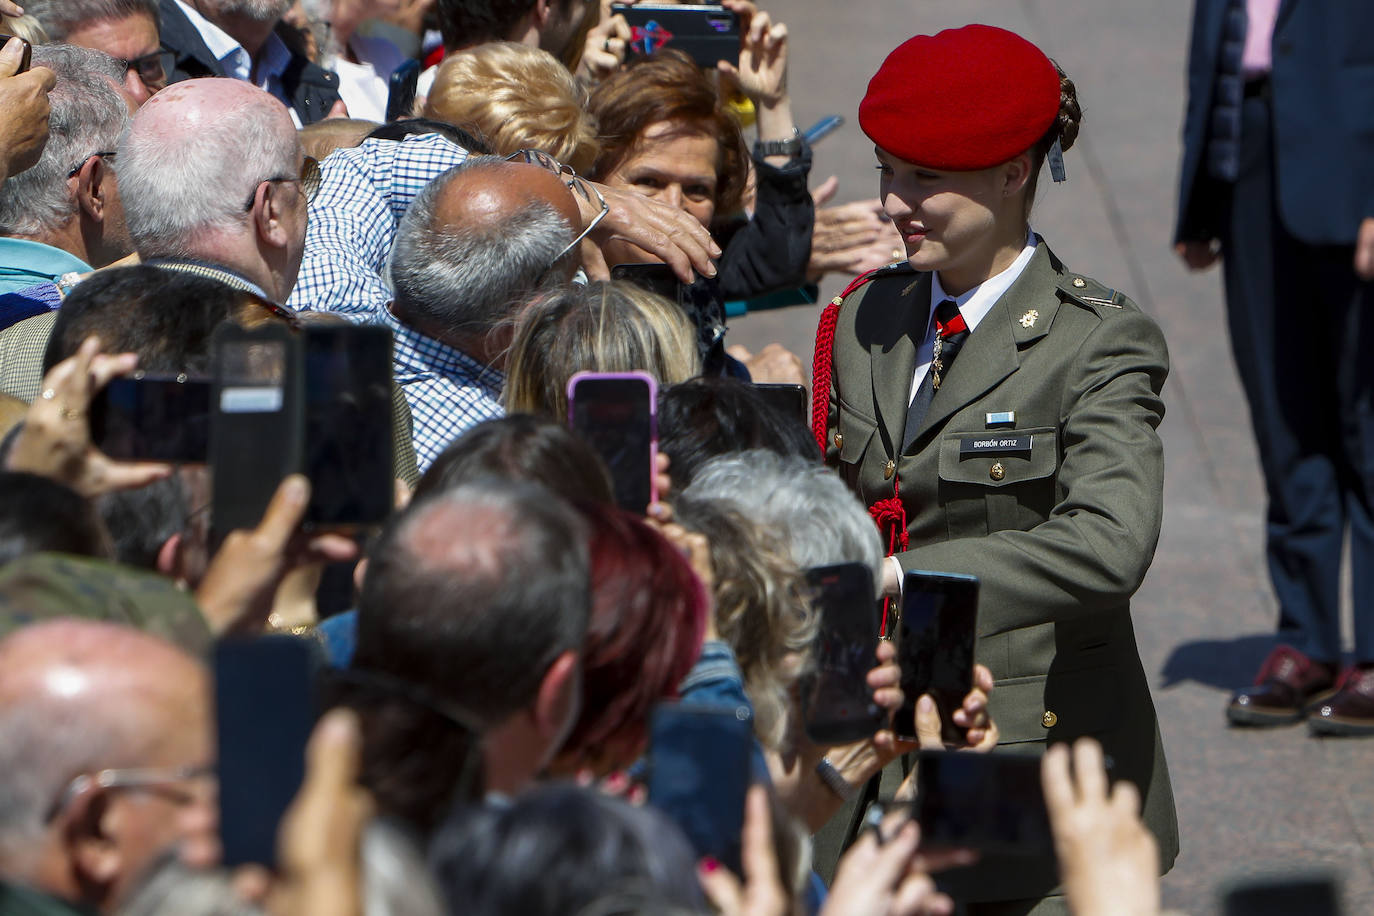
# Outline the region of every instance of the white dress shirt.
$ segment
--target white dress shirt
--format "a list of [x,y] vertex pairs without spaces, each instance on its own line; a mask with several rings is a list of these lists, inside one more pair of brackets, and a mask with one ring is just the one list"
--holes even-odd
[[300,119],[292,106],[292,101],[286,94],[282,76],[291,60],[291,52],[275,33],[269,35],[260,52],[257,70],[255,75],[252,57],[234,38],[183,0],[174,0],[198,32],[209,50],[219,63],[226,76],[249,82],[268,92],[286,105],[297,128],[301,127]]

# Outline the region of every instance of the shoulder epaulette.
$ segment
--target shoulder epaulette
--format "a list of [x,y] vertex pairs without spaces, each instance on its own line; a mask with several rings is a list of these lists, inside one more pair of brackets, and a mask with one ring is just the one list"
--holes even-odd
[[1058,289],[1068,298],[1076,301],[1096,311],[1104,309],[1124,309],[1123,298],[1119,292],[1090,278],[1071,274],[1063,277],[1058,284]]

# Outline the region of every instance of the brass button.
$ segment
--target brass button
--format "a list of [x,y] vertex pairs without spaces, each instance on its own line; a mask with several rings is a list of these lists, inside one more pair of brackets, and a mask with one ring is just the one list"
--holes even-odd
[[991,479],[995,481],[1000,481],[1004,479],[1005,475],[1005,468],[1000,462],[996,462],[991,467],[989,473]]
[[1042,725],[1046,728],[1052,728],[1057,724],[1058,718],[1056,714],[1052,711],[1047,711],[1043,712],[1042,721]]
[[837,431],[834,435],[833,439],[835,447],[838,449],[842,448],[844,439],[842,434]]
[[895,461],[889,459],[884,468],[884,479],[891,479],[895,473]]
[[1079,277],[1075,277],[1072,281],[1072,285],[1076,288],[1080,289],[1086,287],[1086,282],[1083,278]]

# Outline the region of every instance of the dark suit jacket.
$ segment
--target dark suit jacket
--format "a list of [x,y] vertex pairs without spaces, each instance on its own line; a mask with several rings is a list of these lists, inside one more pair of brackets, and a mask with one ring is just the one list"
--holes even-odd
[[[224,77],[225,73],[195,27],[173,0],[160,0],[161,43],[175,54],[175,63],[168,82],[178,82],[186,79],[206,77]],[[304,126],[324,119],[339,98],[337,75],[316,65],[300,55],[294,54],[281,78],[291,106]]]
[[[1282,0],[1273,37],[1272,101],[1274,146],[1279,215],[1294,237],[1311,244],[1353,244],[1361,220],[1374,215],[1374,132],[1374,4],[1368,0]],[[1188,101],[1185,116],[1176,241],[1217,239],[1227,200],[1227,187],[1206,173],[1206,151],[1227,0],[1196,0],[1188,69]]]
[[[901,450],[909,391],[929,305],[930,275],[902,266],[888,269],[844,300],[834,338],[827,459],[868,505],[894,494],[891,461],[907,516],[910,549],[896,554],[903,569],[967,573],[981,578],[977,655],[998,680],[989,706],[1002,738],[1000,752],[1039,753],[1047,742],[1094,735],[1116,761],[1115,778],[1129,778],[1141,789],[1146,822],[1158,837],[1163,866],[1171,865],[1179,846],[1173,798],[1148,683],[1138,655],[1128,603],[1152,560],[1162,518],[1163,456],[1156,430],[1164,411],[1159,395],[1169,367],[1162,332],[1129,299],[1065,268],[1041,242],[1026,269],[969,336],[936,394],[915,441]],[[958,889],[969,900],[1040,897],[1056,884],[1052,864],[999,862],[980,864]],[[989,435],[1029,440],[1029,451],[991,452],[968,444]],[[1013,429],[988,429],[988,412],[1014,411]]]

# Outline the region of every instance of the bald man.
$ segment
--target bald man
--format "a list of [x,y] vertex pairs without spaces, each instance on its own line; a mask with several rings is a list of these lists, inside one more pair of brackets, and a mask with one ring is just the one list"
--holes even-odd
[[183,651],[139,631],[113,624],[65,619],[31,625],[0,640],[0,862],[0,913],[111,913],[142,871],[178,841],[178,823],[213,816],[200,809],[212,803],[204,775],[213,762],[207,674],[201,664]]
[[284,302],[294,285],[304,250],[308,201],[318,180],[317,165],[305,156],[287,108],[266,92],[240,80],[213,78],[181,82],[159,92],[139,110],[118,149],[120,190],[131,236],[142,260],[213,277],[276,302]]
[[508,344],[510,321],[530,302],[559,285],[569,283],[578,263],[573,242],[582,229],[579,207],[560,175],[541,167],[489,157],[473,157],[435,179],[416,197],[398,227],[391,268],[394,299],[382,319],[395,333],[394,369],[412,410],[416,458],[422,472],[455,437],[483,420],[501,416],[502,355]]

